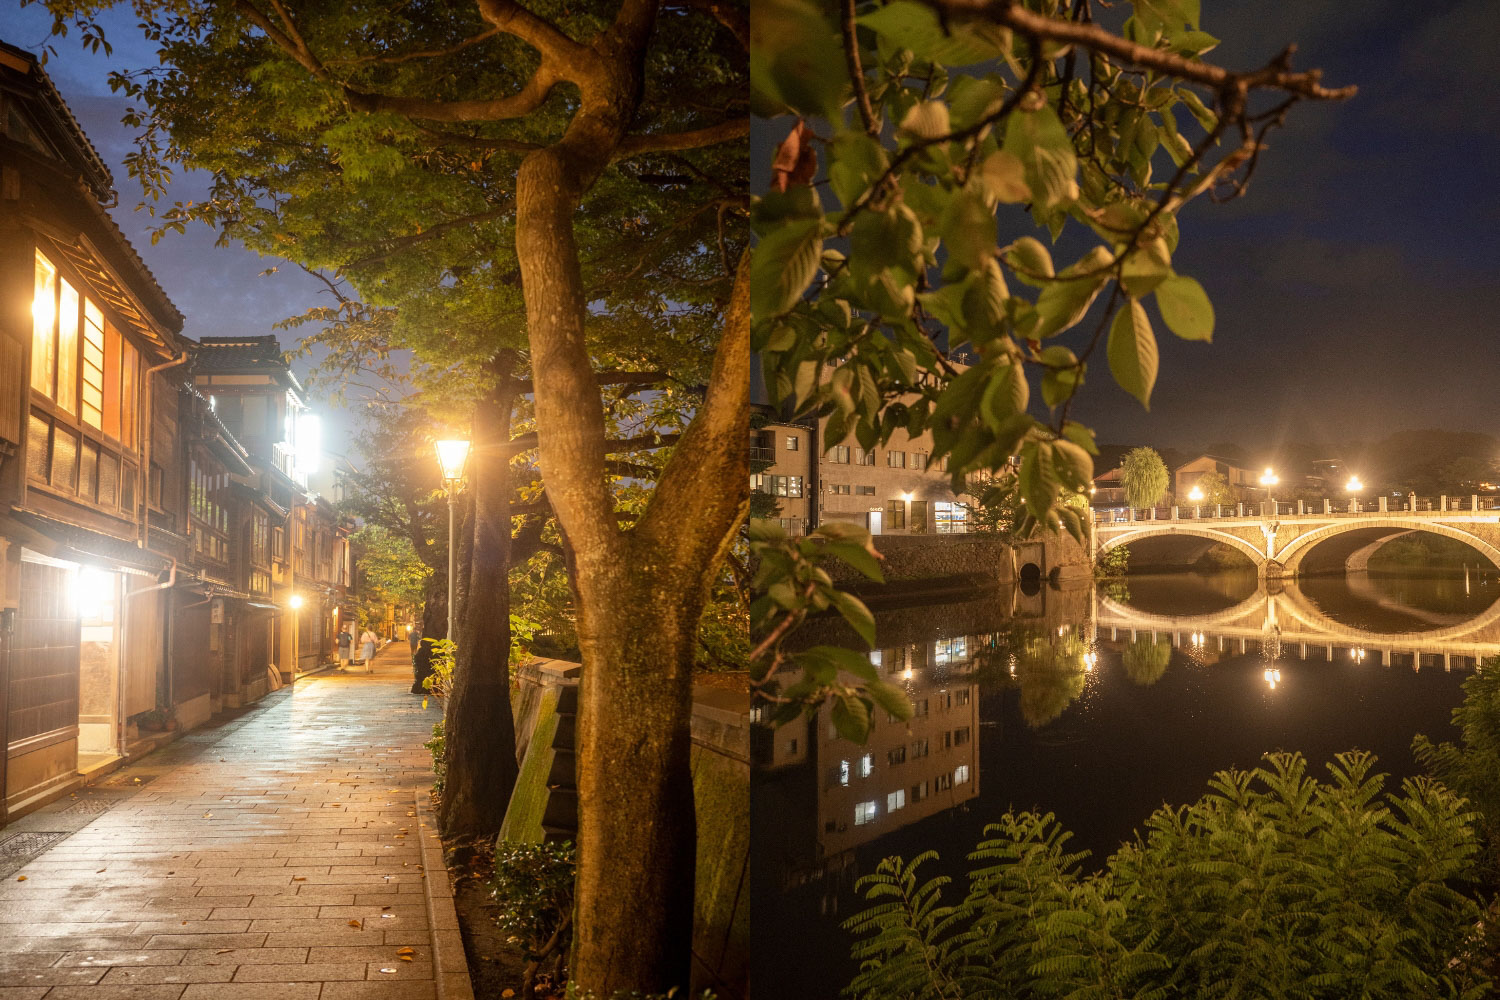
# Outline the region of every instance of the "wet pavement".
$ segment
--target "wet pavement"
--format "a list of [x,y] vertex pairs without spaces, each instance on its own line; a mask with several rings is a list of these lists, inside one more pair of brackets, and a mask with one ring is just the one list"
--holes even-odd
[[[405,643],[395,643],[377,657],[375,673],[317,674],[184,737],[89,788],[0,829],[0,1000],[396,1000],[470,996],[467,975],[452,956],[462,954],[436,838],[423,822],[432,775],[426,741],[441,709],[408,692],[412,673]],[[429,887],[423,861],[436,873]]]

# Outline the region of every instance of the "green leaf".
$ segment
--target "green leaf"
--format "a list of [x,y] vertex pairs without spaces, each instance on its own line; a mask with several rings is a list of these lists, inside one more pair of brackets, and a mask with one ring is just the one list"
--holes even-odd
[[833,702],[831,713],[831,721],[839,735],[853,742],[862,744],[868,739],[871,723],[868,707],[857,698],[849,696],[839,696]]
[[804,657],[816,659],[832,665],[835,670],[852,675],[868,682],[878,680],[878,671],[866,654],[843,647],[826,645],[816,645],[799,654]]
[[1070,203],[1078,197],[1077,162],[1072,141],[1051,106],[1044,103],[1038,109],[1029,111],[1015,110],[1008,117],[1003,149],[1017,159],[1023,166],[1026,184],[1038,205],[1044,208]]
[[885,269],[895,269],[902,284],[912,285],[920,268],[916,259],[923,249],[923,236],[920,221],[910,208],[902,203],[884,212],[862,212],[851,229],[849,267],[857,282],[866,282]]
[[791,221],[765,236],[754,249],[752,261],[752,311],[759,322],[786,312],[798,301],[816,273],[822,248],[822,221],[818,219]]
[[864,545],[846,541],[828,541],[824,547],[824,552],[842,560],[873,581],[883,583],[884,579],[877,557]]
[[1049,250],[1037,239],[1027,236],[1018,239],[1004,250],[1005,261],[1020,280],[1036,287],[1045,287],[1048,279],[1055,277],[1054,265]]
[[1107,350],[1110,369],[1117,383],[1149,409],[1150,396],[1156,379],[1158,366],[1158,351],[1154,335],[1144,308],[1138,300],[1132,299],[1116,313],[1109,332]]
[[[897,0],[858,18],[856,23],[870,28],[893,42],[896,47],[909,49],[919,58],[950,66],[964,66],[990,61],[1002,55],[1000,49],[971,28],[959,25],[945,26],[931,7],[911,0]],[[753,21],[760,18],[758,7]]]
[[865,691],[874,702],[899,721],[906,721],[913,717],[914,708],[905,694],[900,688],[885,681],[876,681],[866,685]]
[[1190,277],[1175,275],[1158,284],[1156,291],[1156,304],[1167,327],[1181,339],[1198,341],[1211,341],[1215,320],[1212,304],[1200,283]]
[[1006,333],[1008,288],[998,262],[991,257],[984,261],[982,270],[975,273],[965,283],[961,307],[963,321],[962,325],[968,332],[970,339],[977,344],[983,344]]
[[828,169],[830,187],[846,209],[852,206],[858,199],[884,172],[889,164],[884,150],[874,139],[862,133],[847,132],[838,136],[831,145],[831,159]]
[[835,117],[849,85],[838,35],[816,5],[805,0],[759,0],[752,24],[752,99],[761,113],[781,113],[780,108],[790,108],[807,117]]
[[1149,294],[1171,275],[1171,256],[1164,239],[1159,238],[1139,247],[1124,260],[1121,272],[1121,283],[1130,297],[1141,298]]
[[1092,430],[1076,421],[1069,420],[1064,423],[1062,431],[1064,437],[1081,447],[1091,455],[1096,457],[1099,453],[1094,434]]
[[1211,133],[1217,126],[1218,116],[1204,104],[1200,97],[1194,92],[1186,88],[1176,91],[1182,102],[1204,130]]
[[1029,405],[1030,389],[1023,366],[1019,360],[1013,360],[998,367],[986,388],[981,401],[981,417],[992,430],[996,430],[1007,420],[1019,413],[1024,413]]
[[1075,489],[1087,489],[1093,479],[1093,462],[1089,452],[1070,440],[1057,440],[1052,442],[1055,465],[1058,469],[1064,484]]
[[842,591],[836,591],[830,594],[830,599],[843,618],[870,647],[874,647],[876,639],[875,620],[873,615],[865,604],[854,596]]
[[1113,258],[1108,248],[1100,246],[1094,248],[1076,263],[1057,275],[1056,279],[1044,287],[1036,303],[1038,322],[1035,328],[1024,332],[1028,338],[1043,339],[1064,331],[1080,322],[1098,294],[1111,277],[1108,267]]
[[977,176],[978,182],[987,193],[1001,203],[1011,204],[1029,201],[1032,197],[1031,190],[1027,184],[1024,165],[1015,155],[1002,149],[990,154],[983,163]]
[[1055,502],[1061,486],[1054,464],[1051,443],[1043,441],[1028,441],[1023,448],[1019,480],[1022,495],[1029,513],[1039,520],[1044,520],[1047,513]]
[[902,134],[921,140],[936,140],[950,133],[949,111],[946,103],[939,101],[922,101],[912,107],[903,118],[898,131]]
[[978,193],[971,191],[961,191],[950,200],[941,224],[941,231],[949,260],[968,271],[982,268],[996,250],[996,222],[994,213]]

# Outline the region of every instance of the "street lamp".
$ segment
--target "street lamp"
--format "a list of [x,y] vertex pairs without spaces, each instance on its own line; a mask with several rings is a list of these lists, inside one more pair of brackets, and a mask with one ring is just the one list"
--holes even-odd
[[295,594],[290,597],[288,602],[290,607],[294,610],[300,609],[303,606],[304,600],[302,596],[298,594]]
[[1358,476],[1351,476],[1346,486],[1346,490],[1351,493],[1356,493],[1362,491],[1363,485]]
[[1200,486],[1194,485],[1188,495],[1190,500],[1194,501],[1196,503],[1201,501],[1205,498]]
[[[1259,479],[1259,483],[1265,488],[1267,501],[1273,501],[1272,492],[1271,488],[1279,483],[1279,477],[1276,475],[1271,467],[1267,467],[1262,475]],[[1273,507],[1272,514],[1277,513]]]
[[449,506],[450,522],[448,563],[448,612],[447,639],[454,642],[454,615],[455,611],[453,599],[456,559],[456,493],[462,481],[465,466],[471,443],[467,440],[451,439],[434,442]]

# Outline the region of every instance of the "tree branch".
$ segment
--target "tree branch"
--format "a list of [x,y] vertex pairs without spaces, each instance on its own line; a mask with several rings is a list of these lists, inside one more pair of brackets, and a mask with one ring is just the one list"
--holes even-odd
[[341,90],[354,110],[370,113],[386,112],[435,121],[454,122],[498,121],[523,117],[540,107],[552,90],[562,79],[552,71],[545,57],[542,64],[515,94],[501,98],[449,102],[369,93],[344,85]]
[[686,132],[643,134],[623,137],[614,150],[613,159],[617,160],[647,153],[676,151],[706,147],[749,136],[749,118],[734,119]]
[[367,245],[378,245],[387,248],[382,252],[344,264],[343,268],[358,268],[385,261],[395,254],[413,245],[435,238],[455,229],[510,215],[514,209],[512,204],[507,203],[488,211],[460,217],[436,224],[418,233],[379,240]]
[[1079,46],[1109,56],[1126,63],[1220,90],[1228,86],[1243,86],[1248,89],[1275,89],[1313,99],[1342,100],[1355,96],[1356,86],[1332,89],[1321,86],[1321,70],[1293,72],[1285,64],[1292,49],[1263,69],[1251,72],[1235,73],[1218,66],[1133,42],[1094,24],[1058,19],[1034,12],[1011,0],[923,0],[947,22],[956,23],[971,20],[980,20],[1003,26],[1029,37]]
[[676,0],[685,6],[706,12],[731,32],[742,47],[749,49],[749,36],[750,26],[747,11],[724,0]]

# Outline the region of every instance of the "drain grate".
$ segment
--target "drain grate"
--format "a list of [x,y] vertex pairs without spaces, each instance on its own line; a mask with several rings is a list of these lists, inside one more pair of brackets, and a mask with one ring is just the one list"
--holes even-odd
[[0,839],[0,877],[11,875],[35,857],[60,841],[70,836],[70,832],[22,832]]
[[121,801],[116,797],[93,796],[80,799],[59,810],[60,814],[87,815],[98,815],[107,811]]

